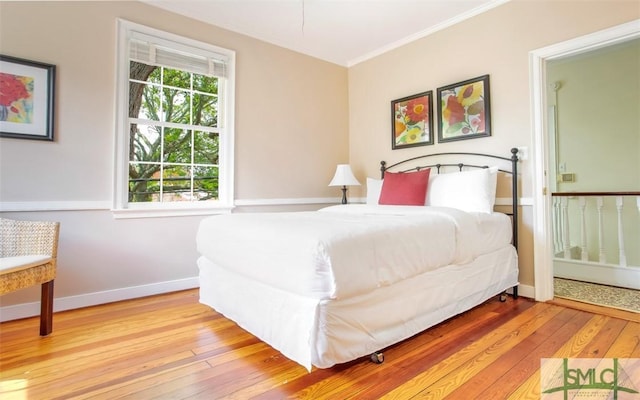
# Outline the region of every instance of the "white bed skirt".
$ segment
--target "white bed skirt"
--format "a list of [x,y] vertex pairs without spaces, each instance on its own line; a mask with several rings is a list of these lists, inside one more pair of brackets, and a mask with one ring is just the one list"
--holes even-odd
[[411,279],[407,279],[390,286],[380,287],[368,293],[347,299],[317,300],[271,287],[218,266],[202,256],[198,261],[200,272],[200,302],[209,306],[309,370],[314,366],[326,368],[365,356],[408,338],[453,316],[472,308],[499,293],[518,284],[517,254],[512,246],[507,246],[492,253],[484,255],[465,265],[453,265],[428,272]]

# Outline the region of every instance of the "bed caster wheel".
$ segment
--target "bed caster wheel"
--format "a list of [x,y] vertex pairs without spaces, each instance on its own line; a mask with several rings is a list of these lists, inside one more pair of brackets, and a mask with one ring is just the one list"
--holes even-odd
[[507,298],[507,294],[506,293],[502,293],[499,298],[500,302],[506,302]]
[[384,356],[382,352],[375,352],[371,354],[370,359],[373,363],[378,364],[382,364],[384,361]]

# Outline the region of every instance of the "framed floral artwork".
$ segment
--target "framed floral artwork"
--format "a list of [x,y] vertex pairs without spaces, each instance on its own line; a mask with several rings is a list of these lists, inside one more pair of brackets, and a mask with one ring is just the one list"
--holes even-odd
[[55,66],[53,65],[0,55],[0,137],[4,137],[47,140],[52,141],[54,128],[53,113],[55,77]]
[[392,149],[398,149],[426,145],[434,144],[432,109],[433,111],[433,106],[432,91],[427,91],[417,94],[391,101],[392,133]]
[[438,113],[439,124],[438,135],[438,142],[445,142],[491,136],[490,103],[489,75],[485,75],[443,87],[437,89]]

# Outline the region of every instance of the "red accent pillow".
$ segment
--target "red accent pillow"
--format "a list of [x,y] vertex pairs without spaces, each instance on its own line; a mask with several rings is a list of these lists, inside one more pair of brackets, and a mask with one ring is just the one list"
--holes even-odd
[[397,173],[385,172],[380,196],[379,200],[379,204],[388,205],[418,205],[425,206],[427,187],[430,173],[430,169],[413,172]]

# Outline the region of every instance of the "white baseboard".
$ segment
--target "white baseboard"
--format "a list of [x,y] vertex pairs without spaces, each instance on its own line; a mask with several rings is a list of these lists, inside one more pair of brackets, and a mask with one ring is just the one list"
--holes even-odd
[[555,277],[598,283],[613,286],[623,287],[631,289],[640,290],[640,268],[636,266],[626,267],[610,264],[603,264],[592,262],[559,258],[555,258],[553,261]]
[[[76,309],[118,301],[143,297],[158,294],[190,289],[199,287],[199,281],[198,277],[192,277],[171,281],[161,282],[150,284],[79,295],[59,298],[54,298],[54,312]],[[40,315],[40,302],[26,303],[3,307],[0,307],[0,322],[2,322],[36,316]]]
[[533,286],[520,284],[518,287],[518,295],[524,297],[535,299],[535,287]]

